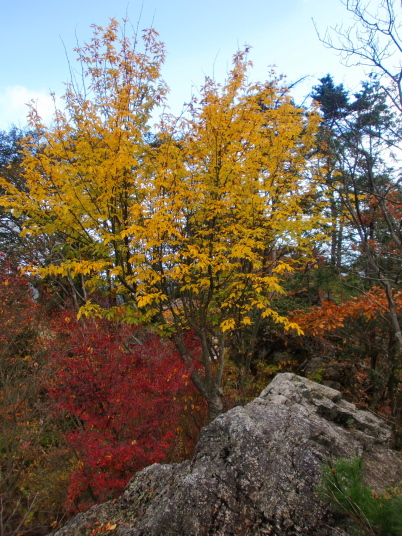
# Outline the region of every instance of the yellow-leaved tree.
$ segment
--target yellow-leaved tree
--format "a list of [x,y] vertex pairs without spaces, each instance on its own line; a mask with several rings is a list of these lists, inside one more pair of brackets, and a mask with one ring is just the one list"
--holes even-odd
[[[243,51],[236,54],[226,82],[222,86],[208,77],[198,99],[193,99],[186,114],[179,118],[163,113],[157,129],[151,136],[148,124],[155,107],[164,103],[167,89],[159,75],[165,52],[154,31],[144,32],[142,53],[137,50],[139,45],[119,36],[119,26],[113,19],[106,30],[96,26],[93,41],[77,51],[88,83],[85,93],[67,85],[64,111],[57,111],[51,128],[43,125],[32,107],[30,124],[40,133],[39,142],[27,140],[23,166],[27,189],[20,192],[2,180],[2,205],[25,216],[25,232],[34,235],[57,235],[62,241],[63,257],[40,270],[42,274],[82,276],[88,298],[93,289],[106,286],[125,303],[126,319],[167,323],[181,355],[191,369],[191,378],[208,403],[210,419],[222,411],[222,376],[228,337],[236,337],[252,351],[261,318],[271,317],[287,329],[298,329],[271,307],[272,296],[284,292],[282,282],[287,274],[305,265],[319,236],[321,207],[315,205],[315,165],[311,157],[319,116],[295,106],[279,79],[251,85],[246,78],[249,64]],[[112,315],[113,310],[103,311],[88,299],[81,312]],[[188,341],[189,330],[199,343],[198,352]]]

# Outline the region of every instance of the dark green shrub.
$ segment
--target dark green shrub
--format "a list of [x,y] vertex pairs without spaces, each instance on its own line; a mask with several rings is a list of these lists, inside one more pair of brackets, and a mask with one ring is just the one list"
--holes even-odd
[[354,521],[357,534],[381,536],[402,536],[402,497],[401,490],[395,489],[381,496],[375,495],[369,486],[365,485],[363,481],[363,467],[361,458],[347,459],[341,458],[335,464],[323,466],[321,481],[318,491],[319,495],[330,503],[335,508],[349,515]]

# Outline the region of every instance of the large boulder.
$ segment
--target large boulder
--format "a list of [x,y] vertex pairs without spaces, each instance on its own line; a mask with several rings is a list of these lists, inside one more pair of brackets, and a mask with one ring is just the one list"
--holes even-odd
[[136,474],[118,500],[96,506],[71,520],[65,527],[57,531],[55,536],[81,536],[104,533],[125,536],[255,536],[259,535],[296,536],[346,534],[341,528],[343,521],[322,502],[315,492],[322,465],[339,457],[363,456],[366,480],[377,493],[402,480],[402,457],[390,448],[391,432],[387,424],[371,413],[359,410],[352,404],[344,401],[338,391],[290,373],[278,375],[259,397],[244,407],[237,407],[218,417],[202,431],[193,459],[179,464],[169,465],[155,464]]

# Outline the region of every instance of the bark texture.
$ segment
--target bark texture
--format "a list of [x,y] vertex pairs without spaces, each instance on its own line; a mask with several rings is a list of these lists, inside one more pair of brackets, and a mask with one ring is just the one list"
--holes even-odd
[[378,493],[402,480],[402,456],[390,449],[391,431],[385,422],[343,400],[339,392],[290,373],[279,374],[259,397],[244,407],[237,407],[220,416],[204,429],[192,460],[180,464],[166,465],[155,464],[138,473],[130,482],[122,496],[117,500],[94,507],[73,519],[63,528],[56,532],[55,536],[88,536],[92,533],[125,536],[253,536],[272,535],[281,536],[314,535],[325,536],[347,534],[345,519],[331,511],[320,501],[315,492],[322,464],[340,457],[363,456],[367,482]]

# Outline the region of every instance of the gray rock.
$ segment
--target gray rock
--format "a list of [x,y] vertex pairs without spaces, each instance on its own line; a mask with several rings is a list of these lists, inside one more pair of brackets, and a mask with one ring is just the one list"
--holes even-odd
[[298,536],[331,536],[346,534],[342,528],[344,521],[319,500],[315,492],[322,464],[340,457],[363,456],[367,482],[378,493],[402,480],[402,457],[390,448],[391,430],[381,419],[343,400],[338,391],[290,373],[278,375],[259,397],[244,407],[237,407],[218,417],[202,431],[193,459],[180,464],[168,465],[155,464],[138,473],[128,484],[124,493],[118,500],[96,506],[71,520],[65,527],[56,532],[55,536],[89,536],[95,527],[100,535],[104,526],[105,533],[123,536]]

